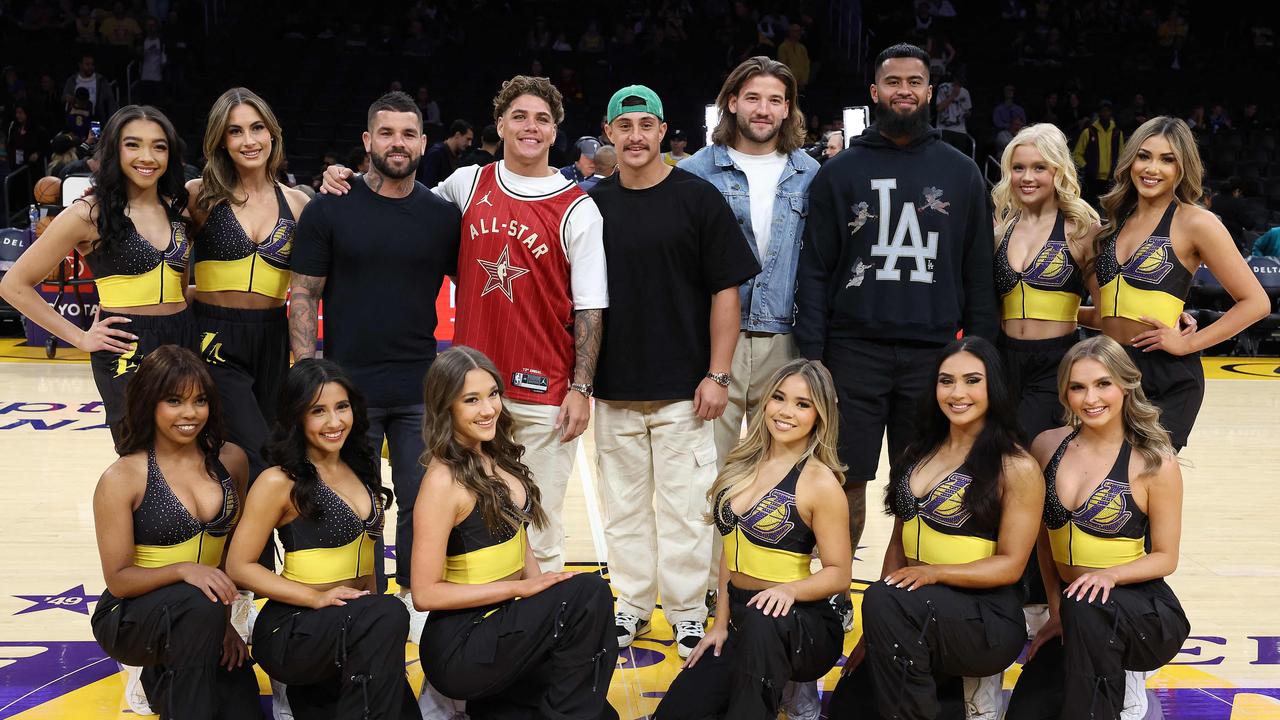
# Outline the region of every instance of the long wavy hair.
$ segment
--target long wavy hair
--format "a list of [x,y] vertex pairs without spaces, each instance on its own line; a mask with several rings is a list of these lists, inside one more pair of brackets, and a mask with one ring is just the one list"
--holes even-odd
[[203,142],[203,153],[206,160],[200,191],[196,200],[196,206],[206,214],[220,203],[243,204],[247,198],[240,198],[237,193],[240,183],[238,171],[225,146],[230,113],[235,108],[241,105],[247,105],[257,112],[262,119],[271,137],[271,146],[264,169],[268,181],[274,182],[285,156],[281,126],[269,105],[260,97],[246,88],[236,87],[226,91],[215,101],[209,112]]
[[713,131],[712,142],[730,147],[737,141],[739,132],[736,116],[728,108],[730,98],[737,95],[748,81],[757,76],[771,76],[781,81],[785,88],[785,97],[789,105],[789,115],[782,121],[778,136],[778,151],[786,154],[803,146],[806,133],[805,117],[798,104],[798,83],[790,68],[785,64],[764,56],[754,56],[742,62],[727,77],[715,101],[720,115],[719,122]]
[[211,479],[220,480],[217,473],[219,454],[226,439],[218,391],[203,361],[192,350],[175,345],[163,345],[145,355],[125,391],[125,411],[120,439],[116,446],[116,453],[122,457],[137,451],[149,449],[154,445],[156,432],[155,414],[157,406],[171,397],[180,397],[192,391],[205,394],[209,416],[194,441],[204,457],[205,467]]
[[1105,368],[1113,380],[1125,393],[1122,416],[1125,440],[1143,456],[1144,468],[1141,475],[1153,474],[1159,470],[1165,458],[1177,456],[1168,432],[1160,423],[1160,409],[1147,398],[1141,386],[1141,372],[1120,344],[1106,335],[1099,335],[1075,344],[1062,359],[1058,373],[1059,400],[1066,412],[1068,424],[1077,429],[1082,425],[1081,419],[1071,411],[1068,396],[1071,370],[1076,362],[1085,359],[1094,359]]
[[[1021,443],[1021,432],[1018,426],[1015,403],[1009,388],[998,352],[990,342],[980,337],[972,336],[953,341],[939,353],[932,375],[936,382],[942,366],[946,359],[963,352],[975,356],[984,365],[988,404],[982,428],[964,462],[971,472],[972,481],[963,498],[963,507],[970,512],[980,527],[995,530],[1000,518],[999,481],[1008,458],[1027,455]],[[897,478],[910,471],[912,467],[934,455],[950,435],[951,422],[939,405],[935,392],[925,392],[920,395],[915,426],[915,439],[892,464],[892,477]],[[886,494],[886,512],[893,515],[891,502],[894,483],[890,482]]]
[[127,214],[129,182],[120,164],[120,147],[125,126],[136,120],[150,121],[158,125],[163,132],[168,148],[168,163],[157,182],[158,197],[165,208],[170,222],[189,223],[183,214],[188,202],[188,194],[184,186],[184,175],[178,135],[172,124],[163,113],[151,106],[127,105],[111,115],[95,148],[100,168],[94,174],[94,212],[99,237],[93,244],[93,249],[112,253],[124,237],[137,230]]
[[1107,222],[1095,241],[1096,250],[1105,238],[1117,232],[1137,206],[1138,196],[1130,172],[1143,143],[1154,136],[1163,136],[1169,143],[1178,164],[1179,175],[1174,190],[1175,201],[1191,204],[1197,203],[1203,194],[1204,167],[1192,132],[1183,119],[1169,116],[1157,116],[1139,126],[1125,144],[1116,162],[1111,189],[1099,198]]
[[991,192],[995,210],[994,215],[997,225],[997,239],[1002,236],[1025,208],[1012,183],[1012,158],[1016,148],[1022,145],[1034,146],[1055,173],[1053,182],[1057,207],[1074,226],[1068,238],[1073,243],[1081,243],[1100,222],[1099,214],[1081,198],[1081,189],[1065,135],[1054,124],[1040,123],[1025,127],[1017,133],[1001,155],[1001,178]]
[[[525,449],[514,440],[514,421],[504,403],[497,419],[495,438],[481,443],[479,452],[459,441],[454,424],[452,407],[462,394],[467,373],[477,368],[492,376],[500,394],[505,395],[505,388],[498,370],[487,356],[471,347],[456,345],[436,357],[425,378],[423,435],[425,447],[422,463],[425,467],[432,459],[439,460],[450,468],[454,480],[474,496],[484,522],[491,533],[497,534],[504,530],[517,530],[525,521],[542,528],[548,520],[541,505],[541,494],[522,458]],[[486,456],[498,467],[514,476],[524,488],[530,510],[526,512],[514,505],[507,483],[486,469],[484,460]]]
[[[798,375],[806,382],[817,416],[801,459],[814,458],[831,469],[840,484],[844,485],[844,472],[847,468],[839,459],[837,452],[839,415],[837,409],[837,395],[831,375],[823,365],[815,361],[800,358],[790,361],[778,369],[771,378],[763,396],[766,404],[787,378]],[[716,499],[722,491],[726,491],[721,503],[729,503],[735,497],[748,489],[754,480],[759,466],[772,451],[774,440],[766,426],[767,420],[763,405],[755,412],[748,425],[747,435],[731,451],[707,495],[712,511],[704,516],[707,523],[712,523],[719,509],[716,505]]]
[[290,499],[300,515],[308,520],[321,521],[323,513],[315,498],[320,479],[317,469],[307,456],[308,444],[305,429],[306,415],[315,404],[326,384],[335,382],[346,390],[351,407],[353,420],[339,454],[340,458],[385,507],[389,507],[393,499],[393,492],[382,485],[378,455],[368,442],[369,423],[365,398],[337,364],[328,360],[311,358],[298,361],[287,373],[278,401],[276,418],[265,452],[267,463],[280,467],[294,483]]

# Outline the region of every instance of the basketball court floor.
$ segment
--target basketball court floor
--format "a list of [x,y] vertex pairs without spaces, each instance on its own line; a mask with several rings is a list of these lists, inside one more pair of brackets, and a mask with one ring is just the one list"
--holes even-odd
[[[82,354],[63,350],[50,362],[42,351],[0,340],[0,481],[7,518],[0,526],[0,718],[113,720],[134,716],[122,702],[123,677],[92,639],[88,616],[104,586],[94,543],[91,497],[97,477],[114,458],[99,402]],[[1192,633],[1178,658],[1148,681],[1165,717],[1180,720],[1280,720],[1280,366],[1275,359],[1205,360],[1209,380],[1205,405],[1186,451],[1184,527],[1179,568],[1170,581],[1192,622]],[[621,655],[609,696],[624,720],[637,720],[650,714],[679,667],[669,628],[658,614],[652,630]],[[574,571],[606,572],[595,486],[594,447],[588,429],[567,503],[568,553]],[[854,599],[877,576],[891,523],[873,502],[867,531],[854,565]],[[416,690],[422,681],[417,645],[407,645],[408,673]],[[829,690],[839,675],[835,669],[821,683]],[[264,703],[269,702],[269,685],[259,672]],[[1004,677],[1007,690],[1018,676],[1016,667]],[[869,490],[876,499],[883,494],[883,481]],[[388,537],[388,555],[394,558],[394,536]],[[845,637],[850,649],[861,629]],[[882,457],[881,478],[888,465]]]

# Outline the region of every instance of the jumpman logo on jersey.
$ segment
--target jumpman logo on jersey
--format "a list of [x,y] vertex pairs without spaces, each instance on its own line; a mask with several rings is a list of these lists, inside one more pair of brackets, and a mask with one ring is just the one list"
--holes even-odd
[[484,196],[473,205],[477,207],[481,205],[487,205],[492,208],[494,207],[490,199],[491,190],[484,194]]
[[481,298],[497,288],[513,303],[512,280],[531,272],[529,270],[511,265],[509,259],[509,245],[504,247],[496,262],[492,262],[479,259],[476,260],[484,269],[488,276],[485,286],[481,293]]

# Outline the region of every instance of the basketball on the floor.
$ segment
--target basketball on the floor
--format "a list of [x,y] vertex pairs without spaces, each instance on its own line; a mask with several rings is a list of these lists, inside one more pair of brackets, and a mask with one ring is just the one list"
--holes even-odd
[[37,181],[34,188],[34,197],[36,202],[40,204],[61,204],[62,180],[54,176],[46,176]]

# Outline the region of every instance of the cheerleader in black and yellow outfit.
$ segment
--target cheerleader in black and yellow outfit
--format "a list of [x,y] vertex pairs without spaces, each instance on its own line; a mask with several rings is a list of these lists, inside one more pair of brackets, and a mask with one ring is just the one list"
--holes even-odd
[[[97,145],[98,171],[94,174],[95,195],[75,202],[55,218],[38,240],[28,248],[0,282],[0,294],[25,316],[63,340],[91,354],[91,368],[114,440],[120,444],[126,386],[146,355],[165,343],[194,348],[195,326],[184,297],[190,248],[185,210],[188,196],[183,186],[182,163],[176,152],[178,137],[170,121],[153,107],[129,105],[116,112],[108,121]],[[75,250],[82,253],[96,281],[100,306],[89,329],[84,331],[64,318],[39,296],[33,289]]]
[[[1006,716],[1014,720],[1061,718],[1118,718],[1125,698],[1125,671],[1154,672],[1174,657],[1191,630],[1177,598],[1164,580],[1176,568],[1179,549],[1182,496],[1182,476],[1167,432],[1159,424],[1160,412],[1146,400],[1139,371],[1118,343],[1102,335],[1079,344],[1065,357],[1059,379],[1061,400],[1071,413],[1072,425],[1045,432],[1033,444],[1033,453],[1044,467],[1047,491],[1039,556],[1050,604],[1050,620],[1035,637]],[[1143,546],[1149,535],[1151,551]]]
[[198,227],[193,266],[196,291],[193,307],[198,328],[200,350],[221,393],[229,438],[244,448],[249,457],[251,479],[266,468],[262,456],[289,361],[289,339],[285,303],[290,277],[290,262],[295,222],[309,198],[303,193],[283,186],[275,178],[284,159],[282,130],[268,103],[246,88],[232,88],[217,99],[209,112],[203,148],[207,160],[202,178],[188,182],[187,189],[193,199],[192,216]]
[[126,393],[119,458],[101,477],[94,494],[94,513],[98,547],[107,586],[92,615],[93,634],[106,653],[125,665],[142,666],[143,698],[129,700],[136,713],[157,709],[162,718],[261,718],[256,682],[244,643],[229,621],[230,606],[237,594],[234,584],[221,570],[226,542],[239,519],[246,472],[245,454],[235,446],[222,443],[216,391],[203,364],[191,351],[170,345],[158,348],[143,361]]
[[[297,362],[287,373],[267,458],[277,464],[258,477],[246,501],[244,517],[228,556],[228,573],[242,586],[267,599],[253,630],[253,656],[272,679],[287,685],[287,699],[295,719],[371,718],[377,720],[420,718],[405,672],[404,640],[408,629],[408,611],[394,595],[374,594],[374,553],[391,493],[381,487],[377,459],[365,440],[368,422],[362,397],[334,362],[310,359]],[[283,574],[277,575],[256,562],[273,529],[278,529],[285,549]]]
[[426,376],[424,431],[427,469],[414,510],[414,543],[411,573],[412,596],[418,609],[430,611],[420,644],[423,669],[427,680],[446,697],[467,701],[467,714],[474,719],[521,717],[589,720],[618,717],[606,698],[618,652],[610,590],[599,575],[540,571],[528,542],[526,524],[545,521],[538,489],[520,459],[522,448],[513,442],[511,417],[502,405],[502,378],[490,360],[474,349],[457,345],[436,358]]
[[[825,675],[839,659],[844,639],[840,619],[827,598],[845,593],[850,583],[851,549],[848,542],[848,511],[842,488],[844,467],[835,455],[838,417],[834,385],[827,371],[818,363],[802,359],[789,362],[773,375],[763,408],[753,418],[746,438],[731,452],[708,497],[723,544],[719,576],[719,597],[726,598],[713,626],[691,654],[655,712],[658,720],[721,718],[759,720],[776,719],[787,682],[811,682]],[[823,567],[815,574],[809,569],[815,545]]]
[[1028,443],[1043,431],[1062,424],[1062,411],[1057,400],[1056,374],[1060,360],[1076,340],[1077,316],[1085,290],[1085,267],[1092,263],[1094,239],[1099,227],[1099,215],[1080,197],[1080,188],[1065,136],[1052,124],[1037,124],[1022,129],[1004,149],[1001,160],[1002,177],[991,193],[995,208],[996,236],[1002,238],[995,252],[995,279],[1002,310],[1001,332],[997,341],[1011,393],[1017,404],[1019,425]]
[[1019,580],[1031,551],[1043,506],[1043,482],[1033,459],[1019,447],[1013,406],[994,346],[980,338],[964,338],[943,349],[935,374],[935,396],[922,398],[917,424],[921,435],[896,462],[886,501],[887,510],[897,518],[883,565],[883,580],[868,587],[862,605],[864,634],[845,665],[845,675],[836,689],[828,716],[834,719],[875,717],[931,720],[938,716],[937,682],[944,677],[983,677],[1002,671],[1018,657],[1026,639]]
[[[1161,411],[1161,424],[1169,432],[1174,449],[1184,448],[1204,397],[1205,381],[1199,352],[1234,337],[1269,312],[1267,297],[1218,217],[1196,204],[1202,194],[1203,168],[1192,133],[1183,120],[1160,115],[1141,125],[1129,140],[1116,163],[1115,184],[1100,200],[1108,220],[1099,237],[1095,274],[1089,278],[1097,307],[1081,313],[1081,322],[1097,327],[1124,347],[1140,371],[1144,393]],[[1195,333],[1180,332],[1177,325],[1195,272],[1203,263],[1236,302],[1220,318]]]

